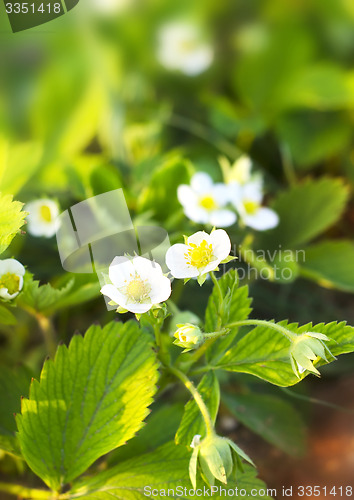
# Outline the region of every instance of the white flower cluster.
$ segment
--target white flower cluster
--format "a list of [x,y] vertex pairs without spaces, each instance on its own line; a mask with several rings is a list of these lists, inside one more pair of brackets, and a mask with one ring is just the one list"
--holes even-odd
[[[131,257],[119,256],[114,259],[109,268],[109,278],[111,282],[102,287],[101,293],[111,299],[111,304],[117,305],[118,312],[124,312],[128,311],[138,314],[145,313],[158,304],[167,300],[171,293],[171,283],[169,278],[164,275],[159,264],[148,259],[138,256]],[[175,244],[168,249],[165,259],[171,274],[174,278],[184,279],[197,278],[201,285],[204,281],[206,276],[212,271],[217,269],[219,264],[229,257],[231,243],[228,235],[223,229],[213,231],[210,235],[200,231],[185,239],[185,244]]]
[[247,156],[242,156],[231,166],[224,157],[220,161],[226,183],[214,183],[209,175],[204,172],[198,172],[192,177],[190,185],[180,185],[177,192],[179,201],[183,207],[185,215],[191,220],[197,223],[208,224],[217,227],[229,227],[237,221],[237,213],[241,225],[247,226],[259,231],[267,230],[277,226],[279,219],[275,211],[261,205],[264,195],[262,178],[258,175],[253,175],[251,171],[252,165],[251,161]]

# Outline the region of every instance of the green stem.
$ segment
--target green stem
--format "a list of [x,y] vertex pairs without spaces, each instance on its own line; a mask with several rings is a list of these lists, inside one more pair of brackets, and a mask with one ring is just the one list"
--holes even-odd
[[288,338],[291,342],[298,337],[297,335],[282,326],[275,323],[264,320],[255,320],[251,319],[249,320],[245,320],[233,322],[224,326],[230,329],[230,328],[250,325],[255,326],[265,326],[269,328],[273,329],[279,332],[284,336]]
[[56,498],[55,495],[52,491],[46,490],[28,488],[21,485],[12,484],[0,482],[0,491],[2,491],[15,496],[30,499],[51,499]]
[[214,429],[214,425],[206,405],[205,404],[202,397],[194,385],[183,372],[172,366],[168,366],[170,372],[180,379],[183,384],[192,395],[195,401],[199,408],[204,420],[206,428],[207,436],[214,435],[215,433]]
[[159,325],[155,324],[154,327],[155,338],[158,349],[161,349],[162,342],[161,341],[161,333]]
[[210,338],[210,339],[214,338],[218,338],[224,336],[225,336],[231,331],[227,328],[225,328],[219,331],[204,333],[204,337],[206,338]]

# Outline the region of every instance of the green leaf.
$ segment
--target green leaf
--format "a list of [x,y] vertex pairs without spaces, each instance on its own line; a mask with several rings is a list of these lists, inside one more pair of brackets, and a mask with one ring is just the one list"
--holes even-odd
[[322,110],[343,109],[352,108],[354,104],[353,88],[354,88],[353,76],[352,74],[333,64],[324,64],[310,65],[298,74],[288,82],[287,91],[283,105],[288,108],[308,108]]
[[[97,275],[81,274],[83,275],[75,275],[71,273],[66,273],[65,279],[60,279],[56,286],[60,285],[63,287],[59,290],[66,289],[66,294],[62,293],[54,305],[56,311],[65,308],[73,307],[98,297],[100,296],[100,290],[101,286],[97,278]],[[67,288],[72,281],[73,285],[68,290]]]
[[9,245],[24,223],[24,219],[28,213],[22,211],[23,204],[17,201],[13,201],[12,195],[2,195],[0,192],[0,253],[3,253]]
[[0,305],[0,324],[11,325],[16,324],[17,321],[15,316],[13,315],[11,311],[4,306]]
[[164,164],[154,170],[148,186],[144,189],[139,198],[138,203],[140,212],[151,210],[157,221],[165,220],[170,215],[175,214],[176,211],[181,210],[181,206],[177,198],[177,187],[181,184],[188,184],[191,173],[191,169],[188,163],[180,158],[179,155],[175,155],[164,162]]
[[[296,377],[291,368],[289,353],[290,341],[280,333],[269,327],[257,326],[247,334],[234,346],[230,348],[214,367],[216,369],[222,369],[235,372],[248,373],[256,376],[278,386],[285,387],[298,383],[300,379]],[[299,334],[307,332],[316,332],[326,334],[332,341],[326,343],[334,356],[354,351],[354,328],[343,323],[332,322],[327,324],[321,323],[314,326],[310,323],[299,327],[296,323],[288,324],[286,320],[278,323],[293,332]],[[324,361],[320,359],[314,363],[317,367],[323,365]],[[308,372],[301,375],[301,379],[307,376]]]
[[[252,309],[250,307],[252,299],[248,297],[248,286],[239,287],[239,281],[236,269],[231,269],[221,277],[218,281],[224,300],[224,306],[220,314],[220,297],[216,286],[214,286],[212,293],[209,298],[205,316],[205,332],[211,332],[216,331],[218,324],[218,318],[221,318],[220,329],[228,323],[247,319]],[[233,341],[238,332],[238,328],[232,328],[228,335],[219,339],[215,342],[207,349],[206,354],[208,361],[214,361],[221,356]]]
[[60,300],[68,294],[72,288],[75,280],[68,281],[66,285],[60,289],[53,288],[51,284],[40,285],[39,281],[33,279],[33,275],[26,273],[24,281],[24,288],[17,302],[20,305],[24,305],[38,312],[49,314],[55,309]]
[[98,326],[92,326],[83,338],[79,335],[74,336],[68,348],[64,345],[59,346],[55,359],[46,361],[42,371],[40,381],[32,381],[29,399],[23,399],[21,413],[16,419],[19,431],[19,437],[22,453],[31,469],[53,490],[57,490],[81,474],[99,457],[120,446],[133,437],[141,427],[155,392],[158,374],[156,360],[150,344],[150,337],[142,332],[136,322],[131,321],[125,324],[113,322],[102,329]]
[[301,267],[301,274],[317,282],[322,286],[329,288],[335,288],[349,292],[354,292],[354,242],[347,240],[339,241],[324,241],[315,245],[311,246],[306,249],[306,257]]
[[[176,445],[172,442],[162,446],[153,452],[121,463],[115,467],[106,471],[98,473],[75,484],[69,495],[69,498],[85,498],[85,500],[111,500],[112,497],[127,500],[144,500],[149,496],[159,500],[167,498],[170,489],[170,498],[195,499],[196,497],[189,479],[188,466],[191,455],[184,446]],[[251,489],[254,493],[266,488],[265,484],[257,478],[255,468],[244,464],[244,473],[239,475],[237,485],[233,482],[229,482],[227,486],[222,485],[225,490],[235,490],[235,487],[246,490],[246,495],[251,496]],[[198,484],[199,492],[199,497],[203,498],[210,495],[210,490],[205,484]],[[257,500],[270,498],[269,496],[256,493],[253,497]],[[215,493],[212,498],[218,500],[226,497]],[[204,495],[204,486],[208,492]],[[157,490],[152,497],[152,490]],[[176,495],[171,495],[173,489]]]
[[278,226],[259,237],[257,244],[258,248],[279,248],[279,244],[284,248],[293,248],[306,243],[320,234],[335,223],[341,216],[345,208],[348,197],[348,189],[340,179],[328,178],[323,178],[319,180],[313,180],[309,179],[303,183],[295,186],[286,191],[281,193],[271,206],[278,214],[280,218],[280,222]]
[[2,192],[9,194],[16,194],[40,168],[40,161],[42,153],[42,146],[38,143],[32,142],[28,142],[10,145],[7,141],[0,139],[0,183]]
[[[352,123],[349,115],[342,112],[323,112],[307,111],[303,110],[289,113],[280,117],[276,125],[276,129],[280,142],[286,144],[289,148],[293,160],[297,168],[302,169],[309,168],[318,163],[329,159],[335,155],[342,153],[350,143],[351,139]],[[305,122],[308,126],[303,126]]]
[[293,456],[303,456],[306,445],[306,428],[302,419],[293,406],[287,402],[279,398],[273,396],[262,394],[223,394],[222,401],[236,418],[243,424],[275,446]]
[[[184,444],[190,447],[193,437],[198,434],[205,438],[206,431],[204,420],[194,399],[193,398],[186,404],[182,420],[175,437],[176,444]],[[214,423],[218,412],[220,400],[220,390],[218,380],[213,372],[210,372],[203,376],[198,386],[198,390],[202,397],[209,411],[211,417]]]

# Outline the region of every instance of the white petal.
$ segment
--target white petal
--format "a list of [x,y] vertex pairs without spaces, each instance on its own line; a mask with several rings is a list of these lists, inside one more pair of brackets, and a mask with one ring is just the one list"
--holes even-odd
[[238,204],[242,202],[242,186],[235,182],[231,182],[228,186],[227,194],[226,194],[228,202],[231,202],[234,206],[238,207]]
[[124,307],[124,308],[133,313],[138,314],[142,314],[150,310],[153,304],[151,303],[146,303],[142,304],[138,303],[133,303],[131,304],[126,304]]
[[189,248],[183,244],[176,244],[169,248],[166,254],[166,263],[171,272],[174,277],[180,279],[194,277],[198,276],[198,270],[192,266],[188,266],[186,261],[185,254]]
[[260,231],[267,230],[273,228],[277,226],[279,222],[279,218],[276,212],[266,207],[262,207],[253,215],[244,215],[243,219],[246,225]]
[[203,172],[196,172],[198,173],[194,174],[191,180],[191,186],[194,191],[199,194],[203,194],[211,191],[213,186],[213,182],[211,178],[207,173]]
[[218,183],[214,185],[212,190],[211,195],[215,200],[220,207],[224,206],[228,203],[229,199],[229,186],[225,184],[221,183]]
[[184,212],[187,217],[194,222],[202,224],[208,224],[210,219],[210,215],[208,211],[202,208],[197,206],[192,205],[184,208]]
[[140,275],[142,279],[149,279],[150,276],[157,276],[158,278],[164,276],[160,265],[156,262],[149,259],[142,257],[138,256],[133,258],[132,263],[136,272]]
[[180,68],[182,72],[189,76],[194,76],[199,74],[203,72],[208,69],[211,64],[213,60],[213,51],[210,46],[204,45],[206,46],[201,46],[188,54],[183,54],[183,62]]
[[4,274],[9,273],[14,274],[18,276],[23,276],[25,273],[25,269],[23,265],[18,261],[15,259],[3,259],[5,260],[0,260],[0,277]]
[[125,306],[127,302],[127,297],[120,292],[119,291],[114,285],[108,284],[102,287],[100,291],[102,294],[108,297],[117,304],[123,307],[125,307]]
[[114,258],[114,259],[109,267],[109,277],[112,283],[117,287],[123,286],[125,280],[129,280],[132,275],[133,277],[135,273],[135,269],[133,265],[131,260],[127,257],[123,256],[119,256]]
[[184,206],[197,205],[197,197],[196,195],[190,186],[183,184],[178,186],[177,191],[177,196],[180,203]]
[[219,227],[228,227],[232,225],[236,222],[237,218],[236,214],[230,210],[225,209],[221,210],[216,210],[210,213],[210,222],[212,226]]
[[149,281],[151,288],[150,296],[152,304],[158,304],[165,301],[170,297],[171,293],[171,281],[166,277],[162,276],[157,279]]
[[263,192],[261,187],[258,182],[251,182],[246,184],[245,184],[242,189],[242,199],[252,201],[260,204],[262,202],[263,196]]
[[230,254],[231,248],[231,242],[227,232],[221,229],[217,229],[211,233],[210,238],[213,248],[213,253],[217,258],[219,262],[223,260]]
[[188,245],[193,244],[194,244],[198,246],[205,240],[209,245],[211,242],[211,236],[207,233],[204,231],[199,231],[195,233],[188,238]]

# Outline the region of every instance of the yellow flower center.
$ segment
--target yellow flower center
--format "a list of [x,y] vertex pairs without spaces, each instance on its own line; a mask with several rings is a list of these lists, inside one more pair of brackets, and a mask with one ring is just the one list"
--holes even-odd
[[136,276],[133,280],[132,279],[126,287],[126,293],[131,301],[137,303],[142,303],[148,299],[149,299],[149,295],[151,288],[146,282],[146,280],[141,280],[140,276]]
[[196,40],[192,39],[186,39],[179,42],[179,47],[182,52],[189,53],[193,51],[198,48],[198,44]]
[[214,199],[211,195],[206,195],[202,197],[201,197],[199,201],[200,206],[206,209],[207,210],[215,210],[217,207],[218,206]]
[[259,208],[259,204],[257,202],[250,200],[246,200],[244,203],[244,208],[247,214],[252,215],[253,215],[257,212]]
[[52,222],[52,217],[50,209],[47,205],[42,205],[40,208],[40,215],[42,219],[46,222]]
[[11,295],[19,291],[20,283],[20,278],[16,275],[8,272],[0,277],[0,288],[7,288],[9,294]]
[[206,266],[212,261],[213,257],[213,249],[211,244],[208,244],[206,240],[203,240],[199,246],[193,243],[189,244],[189,247],[187,253],[183,255],[186,256],[187,264],[197,268],[198,269],[204,268]]

